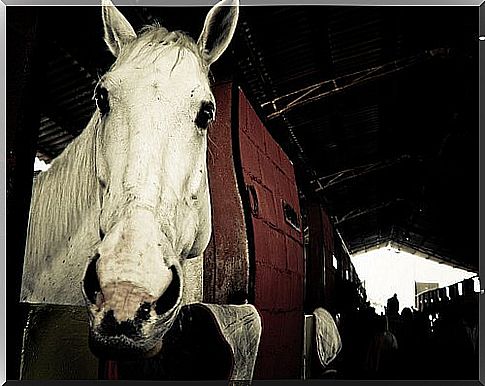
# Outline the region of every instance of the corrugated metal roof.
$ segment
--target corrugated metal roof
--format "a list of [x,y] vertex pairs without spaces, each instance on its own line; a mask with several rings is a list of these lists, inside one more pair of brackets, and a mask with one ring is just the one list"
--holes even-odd
[[[338,227],[352,252],[392,240],[435,255],[449,261],[460,261],[462,266],[478,267],[478,233],[460,224],[474,224],[479,202],[469,198],[467,191],[474,190],[477,133],[476,110],[478,12],[471,8],[435,7],[291,7],[242,7],[237,35],[232,43],[233,55],[226,54],[214,70],[216,78],[233,63],[236,76],[263,121],[294,162],[303,199],[320,200],[337,222],[343,219]],[[103,73],[112,59],[104,46],[99,9],[90,7],[81,9],[70,8],[46,11],[45,20],[57,20],[46,28],[46,75],[44,81],[45,97],[42,102],[42,117],[38,151],[44,159],[56,156],[83,129],[94,110],[92,94],[98,73]],[[149,20],[159,19],[169,27],[173,25],[196,34],[207,9],[139,8],[129,7],[121,10],[138,26]],[[315,183],[342,172],[331,187],[322,189]],[[306,103],[290,107],[298,97]]]

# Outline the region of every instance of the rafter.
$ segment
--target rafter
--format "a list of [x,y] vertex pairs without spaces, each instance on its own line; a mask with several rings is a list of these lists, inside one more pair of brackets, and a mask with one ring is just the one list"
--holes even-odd
[[[354,168],[349,168],[326,176],[320,177],[310,183],[316,185],[315,192],[323,191],[333,186],[352,179],[374,172],[391,167],[404,161],[410,160],[412,157],[406,153],[396,158],[368,164],[358,166]],[[418,157],[417,160],[422,162],[422,158]]]
[[439,49],[428,50],[416,55],[401,59],[388,62],[384,64],[328,80],[322,81],[275,98],[261,105],[262,109],[271,106],[273,111],[266,116],[269,120],[280,116],[290,110],[324,98],[362,84],[387,76],[435,57],[445,57],[449,55],[449,51],[445,48],[437,48]]
[[357,208],[351,211],[339,218],[338,217],[336,223],[335,221],[335,226],[339,226],[344,223],[362,216],[393,206],[406,200],[402,198],[395,198],[395,199],[387,201],[383,203],[373,206],[365,208]]

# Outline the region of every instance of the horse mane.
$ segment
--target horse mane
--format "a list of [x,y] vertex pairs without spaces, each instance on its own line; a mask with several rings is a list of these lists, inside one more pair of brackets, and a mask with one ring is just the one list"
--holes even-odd
[[[117,63],[121,63],[127,61],[132,62],[136,61],[145,63],[154,62],[159,58],[168,47],[175,47],[179,48],[179,57],[181,51],[186,50],[190,51],[195,54],[201,65],[205,73],[208,73],[209,69],[205,61],[203,53],[197,44],[189,35],[182,31],[170,31],[156,23],[143,27],[136,38],[131,42],[123,46],[119,55],[111,70],[116,68]],[[177,63],[173,64],[175,68]]]
[[34,182],[28,232],[28,241],[26,253],[29,257],[26,261],[31,261],[33,269],[38,268],[38,264],[45,264],[44,259],[48,259],[53,247],[58,246],[63,242],[68,242],[70,237],[81,224],[86,215],[95,205],[99,206],[98,184],[95,167],[96,147],[95,149],[97,125],[100,119],[99,113],[97,111],[93,116],[84,130],[75,140],[71,142],[59,156],[53,160],[50,169],[39,174]]

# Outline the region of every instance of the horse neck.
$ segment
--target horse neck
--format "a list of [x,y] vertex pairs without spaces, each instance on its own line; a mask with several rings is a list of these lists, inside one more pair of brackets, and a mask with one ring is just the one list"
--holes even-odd
[[[99,118],[96,113],[81,134],[64,150],[62,154],[53,161],[50,169],[46,172],[40,174],[34,184],[29,227],[28,253],[34,251],[36,255],[48,253],[61,242],[72,235],[88,216],[89,211],[99,209],[99,196],[95,170],[95,158],[96,128]],[[44,245],[35,245],[37,241]]]

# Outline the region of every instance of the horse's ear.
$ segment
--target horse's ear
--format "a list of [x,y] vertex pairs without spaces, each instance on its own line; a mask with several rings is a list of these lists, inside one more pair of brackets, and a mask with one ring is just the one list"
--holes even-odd
[[132,26],[117,8],[113,4],[110,0],[101,0],[102,6],[102,16],[104,27],[104,38],[111,52],[117,57],[120,51],[122,46],[136,37],[136,34]]
[[222,0],[210,10],[206,17],[203,30],[198,40],[198,44],[202,51],[207,64],[210,65],[218,59],[227,48],[233,36],[237,22],[239,10],[239,0]]

